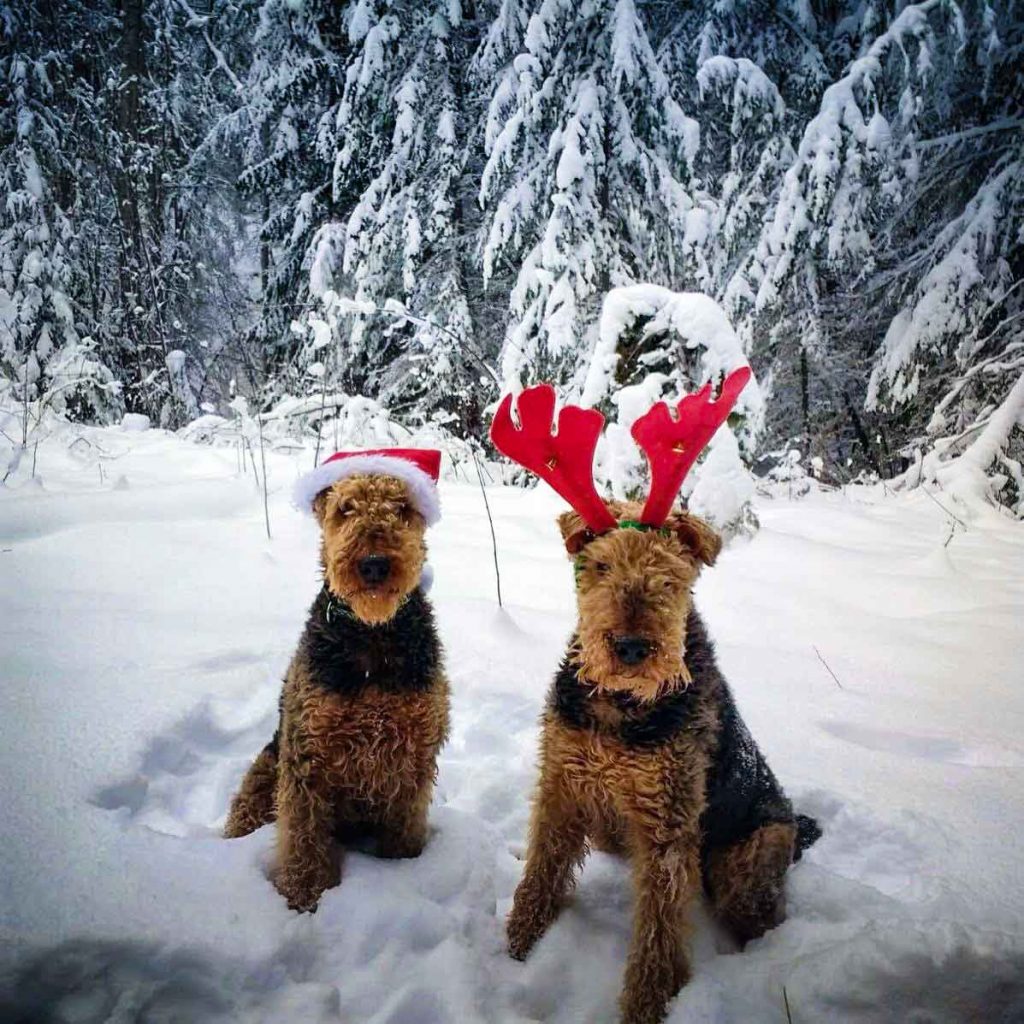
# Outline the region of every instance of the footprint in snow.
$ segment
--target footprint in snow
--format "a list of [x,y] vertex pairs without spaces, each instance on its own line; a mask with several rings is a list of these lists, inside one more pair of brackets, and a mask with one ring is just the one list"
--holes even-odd
[[841,721],[821,721],[820,725],[824,730],[845,741],[870,750],[913,757],[946,764],[956,764],[974,767],[1019,767],[1024,764],[1024,754],[1001,747],[987,747],[966,745],[949,736],[916,734]]
[[891,909],[891,901],[921,903],[934,895],[939,877],[928,868],[930,860],[941,857],[955,839],[933,818],[908,810],[882,817],[871,806],[847,801],[825,791],[793,792],[794,801],[801,810],[816,817],[824,834],[804,855],[809,871],[803,871],[803,861],[793,873],[792,901],[799,915],[810,911],[836,921]]
[[446,1008],[443,1000],[438,992],[420,988],[411,988],[402,994],[397,1004],[385,1017],[386,1024],[445,1024],[453,1018]]
[[[119,813],[134,823],[159,833],[178,837],[218,835],[230,798],[252,757],[272,737],[276,723],[279,680],[262,669],[248,673],[253,677],[243,699],[204,701],[165,733],[152,737],[141,755],[136,772],[99,789],[92,798],[93,805]],[[196,670],[224,673],[267,659],[243,652],[232,652],[203,662]]]

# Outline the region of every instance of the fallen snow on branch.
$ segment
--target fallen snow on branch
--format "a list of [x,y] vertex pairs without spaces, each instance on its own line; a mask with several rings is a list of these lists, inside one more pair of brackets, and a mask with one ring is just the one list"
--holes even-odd
[[[629,434],[633,423],[658,401],[674,402],[710,382],[715,388],[729,371],[747,363],[743,347],[724,311],[714,300],[700,293],[678,293],[651,283],[612,289],[605,298],[596,343],[583,388],[582,404],[590,406],[609,400],[618,411],[614,422],[609,424],[597,450],[595,475],[618,498],[634,497],[645,488],[645,462]],[[753,482],[741,458],[740,447],[730,427],[724,424],[710,444],[708,456],[692,470],[684,489],[693,508],[722,528],[736,525],[753,492]],[[764,399],[755,379],[751,380],[738,399],[733,415],[740,420],[739,431],[748,453],[764,419]],[[616,385],[616,372],[620,364],[623,335],[643,320],[642,337],[654,345],[639,358],[635,384]],[[668,372],[645,372],[643,366],[668,366]]]
[[1019,517],[1024,517],[1024,491],[1021,487],[1021,465],[1004,454],[1014,430],[1024,430],[1024,374],[1017,380],[1001,404],[996,408],[973,441],[959,454],[948,456],[949,443],[939,444],[924,457],[919,468],[908,471],[901,480],[905,484],[935,483],[957,500],[964,509],[970,511],[998,503],[997,494],[1012,479],[1017,488],[1018,498],[1012,510]]

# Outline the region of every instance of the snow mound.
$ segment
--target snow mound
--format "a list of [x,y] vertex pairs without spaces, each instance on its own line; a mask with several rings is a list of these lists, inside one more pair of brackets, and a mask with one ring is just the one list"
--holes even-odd
[[[541,706],[571,624],[572,576],[553,521],[562,504],[540,489],[491,488],[506,607],[494,604],[489,531],[477,484],[442,483],[446,517],[428,538],[437,575],[434,592],[453,688],[453,735],[442,756],[428,847],[417,861],[383,861],[348,850],[342,880],[311,917],[290,913],[268,880],[273,829],[230,842],[218,838],[229,796],[248,761],[273,730],[280,680],[316,585],[316,529],[287,505],[291,481],[309,460],[268,452],[272,541],[265,536],[261,493],[228,451],[190,444],[158,430],[136,432],[81,430],[78,443],[54,436],[37,453],[45,490],[0,491],[0,791],[5,811],[5,857],[0,922],[0,1017],[4,1022],[154,1020],[248,1024],[353,1020],[373,1024],[542,1020],[555,1024],[612,1023],[631,929],[631,888],[627,866],[602,854],[590,856],[572,900],[524,965],[504,953],[503,919],[521,873]],[[819,818],[825,834],[789,875],[789,920],[739,953],[699,909],[695,915],[693,979],[672,1005],[668,1023],[785,1020],[845,1022],[1024,1020],[1024,887],[1012,831],[1022,809],[1024,746],[1020,739],[1024,553],[1019,524],[996,520],[949,536],[944,513],[931,502],[850,488],[847,493],[757,503],[762,528],[752,540],[732,545],[700,583],[697,597],[742,712],[798,808]],[[100,481],[96,461],[114,457],[130,491]]]

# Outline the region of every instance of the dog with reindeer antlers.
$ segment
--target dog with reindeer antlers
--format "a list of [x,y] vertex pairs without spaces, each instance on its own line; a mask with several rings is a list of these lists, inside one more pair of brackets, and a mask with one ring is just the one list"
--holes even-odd
[[656,1024],[690,974],[685,932],[686,908],[704,889],[716,917],[742,945],[782,922],[785,915],[784,880],[788,867],[821,833],[815,821],[794,811],[746,728],[716,662],[712,643],[691,596],[701,567],[714,564],[722,543],[710,525],[674,504],[687,472],[730,412],[751,374],[745,366],[725,377],[718,400],[712,400],[710,384],[679,402],[673,413],[661,402],[633,424],[632,435],[650,463],[650,492],[644,504],[601,500],[592,481],[593,454],[605,419],[597,410],[563,407],[553,434],[555,392],[546,384],[527,389],[518,396],[518,427],[512,418],[512,395],[503,399],[490,429],[498,450],[551,485],[573,507],[557,520],[577,579],[578,624],[549,693],[542,719],[539,781],[533,803],[526,866],[506,925],[510,955],[523,960],[553,921],[590,847],[630,858],[637,904],[620,1006],[624,1024]]

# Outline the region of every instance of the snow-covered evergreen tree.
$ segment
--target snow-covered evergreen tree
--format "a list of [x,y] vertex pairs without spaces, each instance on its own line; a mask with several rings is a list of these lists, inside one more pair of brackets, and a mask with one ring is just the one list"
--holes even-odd
[[885,420],[901,430],[901,454],[916,461],[903,479],[908,483],[935,481],[966,490],[996,498],[1024,516],[1024,273],[1024,90],[1021,83],[1020,56],[1024,49],[1024,23],[984,1],[965,8],[959,64],[950,78],[981,89],[966,102],[954,92],[953,113],[931,123],[926,137],[916,141],[917,173],[908,206],[890,227],[887,240],[898,262],[892,280],[884,284],[892,314],[879,347],[867,391],[866,408],[890,413]]
[[332,130],[335,140],[333,196],[344,219],[326,224],[319,234],[312,267],[314,291],[343,290],[358,302],[406,309],[410,315],[356,317],[338,341],[342,351],[342,380],[347,387],[370,394],[414,417],[444,411],[458,418],[462,426],[479,427],[484,395],[467,290],[467,262],[473,242],[468,236],[462,185],[468,149],[461,5],[450,0],[389,5],[379,13],[367,2],[354,7],[347,25],[352,50]]
[[[770,369],[773,399],[770,403],[770,435],[778,442],[814,433],[819,450],[835,468],[855,450],[879,469],[887,467],[886,433],[876,417],[865,417],[862,407],[873,351],[902,298],[920,276],[922,250],[911,256],[904,246],[921,244],[921,225],[907,215],[928,217],[927,165],[932,156],[929,136],[944,134],[950,123],[992,115],[968,96],[969,81],[990,76],[979,61],[986,22],[985,6],[928,0],[904,6],[858,5],[835,25],[830,54],[857,54],[822,95],[812,118],[806,122],[755,245],[725,288],[726,306],[738,321],[757,364]],[[948,179],[943,186],[947,200],[957,187]]]
[[[631,438],[631,425],[658,401],[674,402],[708,384],[716,389],[729,372],[746,363],[742,345],[721,307],[708,296],[697,293],[676,293],[657,285],[641,284],[611,290],[604,300],[595,348],[585,377],[582,404],[599,406],[611,419],[596,453],[595,476],[619,498],[635,498],[647,488],[647,464]],[[764,419],[763,397],[756,381],[749,381],[731,415],[729,427],[718,430],[706,457],[687,478],[684,491],[692,508],[722,528],[740,528],[754,487],[743,460],[753,454]]]
[[245,88],[244,109],[247,131],[240,184],[255,206],[259,217],[260,317],[251,334],[252,348],[262,363],[262,377],[271,390],[291,390],[302,376],[287,376],[296,348],[290,325],[310,307],[310,248],[317,231],[333,216],[331,115],[341,91],[345,41],[345,8],[354,6],[319,0],[297,3],[286,0],[263,0],[253,38]]
[[120,388],[88,337],[96,321],[81,301],[88,288],[88,252],[84,252],[75,226],[84,204],[80,167],[67,137],[75,130],[65,98],[71,88],[63,54],[51,47],[38,11],[29,6],[0,9],[5,45],[0,57],[0,78],[10,100],[0,105],[0,220],[0,376],[10,381],[11,395],[26,405],[25,434],[29,404],[42,402],[87,418],[108,419],[120,411]]
[[699,144],[699,127],[676,102],[654,50],[642,12],[632,0],[603,0],[583,6],[552,1],[517,6],[511,1],[501,6],[484,46],[485,66],[497,68],[484,131],[488,157],[479,192],[487,215],[482,267],[486,283],[507,276],[513,280],[509,296],[511,317],[503,352],[503,372],[508,381],[554,375],[564,380],[576,380],[584,367],[602,292],[640,279],[673,285],[695,264],[698,273],[707,221],[687,190]]

